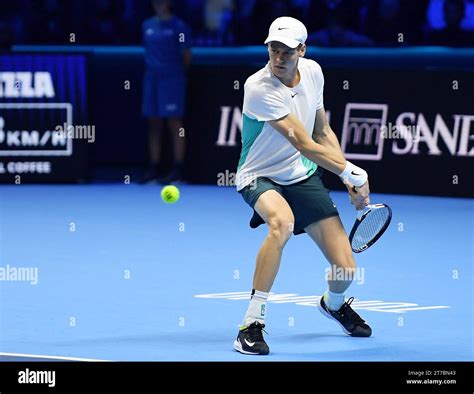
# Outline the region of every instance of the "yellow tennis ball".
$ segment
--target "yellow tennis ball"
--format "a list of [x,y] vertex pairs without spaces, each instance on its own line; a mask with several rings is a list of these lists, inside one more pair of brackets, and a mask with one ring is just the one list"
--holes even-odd
[[161,196],[164,202],[169,203],[173,203],[177,202],[180,196],[180,194],[179,190],[176,186],[170,185],[168,185],[163,188],[161,192]]

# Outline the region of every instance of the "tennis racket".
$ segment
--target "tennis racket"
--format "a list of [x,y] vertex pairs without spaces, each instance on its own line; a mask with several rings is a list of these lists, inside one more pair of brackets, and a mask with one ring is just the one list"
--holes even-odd
[[359,211],[355,222],[349,236],[352,252],[359,253],[367,249],[377,241],[387,229],[391,221],[392,215],[392,210],[387,204],[374,204],[372,205],[367,205],[364,209]]

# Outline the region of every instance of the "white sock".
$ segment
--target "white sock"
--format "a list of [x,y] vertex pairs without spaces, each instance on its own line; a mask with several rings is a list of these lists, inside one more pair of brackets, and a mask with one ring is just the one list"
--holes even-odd
[[257,321],[262,324],[264,324],[266,308],[266,303],[269,293],[256,290],[252,290],[252,295],[247,312],[246,313],[243,323],[244,326],[248,326],[254,322]]
[[344,297],[344,293],[334,293],[328,290],[324,293],[324,301],[329,309],[332,311],[336,311],[339,310],[344,303],[345,302]]

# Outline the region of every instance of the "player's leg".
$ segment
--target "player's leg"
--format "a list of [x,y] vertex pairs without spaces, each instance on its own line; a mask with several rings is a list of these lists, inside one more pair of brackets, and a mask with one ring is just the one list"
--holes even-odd
[[[328,280],[329,291],[336,294],[344,293],[351,283],[355,272],[356,264],[354,260],[347,235],[340,220],[339,216],[333,216],[313,223],[305,228],[306,233],[313,239],[333,268],[329,271]],[[342,305],[343,301],[338,304],[333,305],[338,308]]]
[[328,317],[339,322],[347,333],[354,336],[370,336],[371,332],[370,327],[350,308],[351,298],[345,303],[344,292],[351,284],[356,267],[348,239],[339,217],[337,209],[321,179],[322,171],[319,167],[312,176],[306,180],[297,184],[283,187],[283,193],[291,208],[295,217],[295,234],[307,232],[319,247],[334,269],[329,270],[328,281],[329,288],[321,300],[321,311]]
[[243,192],[244,197],[265,222],[268,228],[268,233],[257,255],[256,266],[254,274],[252,296],[238,336],[233,347],[238,351],[245,354],[269,354],[269,349],[263,338],[262,331],[265,325],[266,305],[267,298],[279,268],[284,247],[290,237],[294,227],[294,218],[290,206],[276,189],[268,189],[258,196],[256,203],[252,203],[252,197],[261,192],[263,188],[268,188],[272,187],[271,183],[259,180],[254,191],[248,189]]
[[332,216],[313,223],[304,229],[308,234],[316,243],[331,265],[327,278],[328,284],[328,289],[324,294],[320,302],[320,310],[325,316],[338,322],[346,333],[352,336],[367,337],[372,333],[371,329],[367,324],[350,306],[353,298],[345,301],[344,293],[351,283],[355,276],[356,270],[356,265],[347,235],[340,220],[339,216]]
[[283,249],[291,235],[294,227],[294,218],[290,207],[283,197],[276,190],[268,190],[259,197],[254,208],[268,226],[268,233],[258,253],[256,261],[256,267],[253,280],[253,288],[259,291],[269,293],[279,268]]

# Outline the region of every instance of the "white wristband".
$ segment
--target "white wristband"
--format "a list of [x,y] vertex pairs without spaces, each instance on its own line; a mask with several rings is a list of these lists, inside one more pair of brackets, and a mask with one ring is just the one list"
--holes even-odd
[[368,176],[367,172],[361,168],[356,166],[350,162],[346,160],[346,166],[343,172],[339,175],[343,182],[345,183],[349,182],[355,186],[359,187],[363,185],[367,182]]

